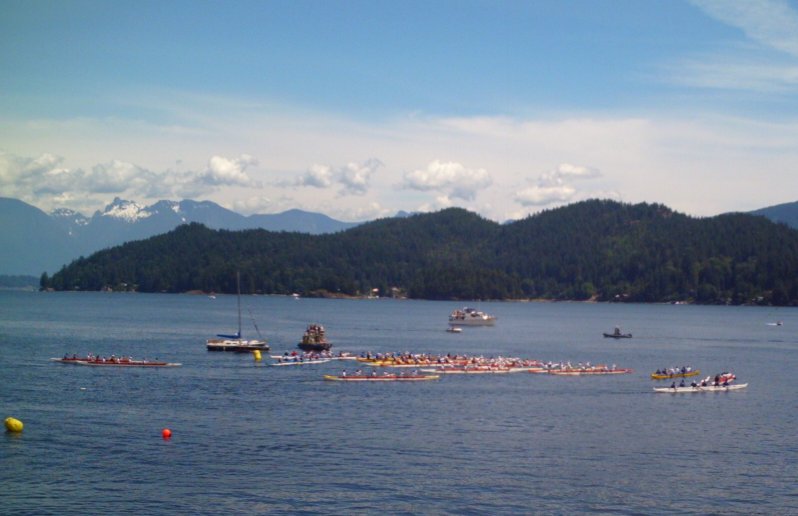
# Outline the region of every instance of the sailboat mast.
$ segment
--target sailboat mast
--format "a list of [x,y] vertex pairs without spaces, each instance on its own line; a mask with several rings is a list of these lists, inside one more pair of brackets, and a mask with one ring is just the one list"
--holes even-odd
[[240,294],[241,296],[240,289],[240,273],[241,272],[237,271],[237,295],[238,317],[238,335],[241,339],[241,330],[242,326],[241,319],[241,301]]

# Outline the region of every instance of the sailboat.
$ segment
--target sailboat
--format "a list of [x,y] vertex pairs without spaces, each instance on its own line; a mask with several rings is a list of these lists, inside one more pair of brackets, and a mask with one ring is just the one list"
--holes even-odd
[[[222,351],[249,352],[255,350],[268,351],[270,347],[265,339],[252,339],[248,340],[241,337],[241,305],[240,282],[240,273],[237,273],[238,332],[233,335],[218,334],[216,338],[208,339],[206,346],[209,351]],[[258,329],[259,337],[260,333]]]

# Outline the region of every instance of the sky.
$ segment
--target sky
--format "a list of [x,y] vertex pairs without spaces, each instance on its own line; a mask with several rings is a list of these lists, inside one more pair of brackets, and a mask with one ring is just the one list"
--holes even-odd
[[275,213],[294,208],[323,213],[346,222],[393,216],[398,211],[435,211],[456,205],[496,221],[507,221],[589,198],[662,204],[695,217],[750,210],[798,200],[798,0],[501,0],[191,1],[0,0],[0,196],[17,198],[48,212],[65,206],[90,216],[117,197],[148,205],[160,200],[210,200],[242,214]]

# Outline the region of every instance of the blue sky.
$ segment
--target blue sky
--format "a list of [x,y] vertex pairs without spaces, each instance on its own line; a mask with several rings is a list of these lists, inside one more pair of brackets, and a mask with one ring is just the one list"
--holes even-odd
[[140,2],[4,0],[0,10],[0,195],[19,198],[46,210],[65,206],[89,214],[117,196],[148,204],[160,199],[209,199],[243,213],[271,213],[296,208],[323,212],[342,220],[364,220],[397,212],[461,206],[498,221],[595,196],[631,202],[660,202],[687,213],[700,216],[795,201],[798,193],[798,3],[778,0],[623,1],[376,1]]

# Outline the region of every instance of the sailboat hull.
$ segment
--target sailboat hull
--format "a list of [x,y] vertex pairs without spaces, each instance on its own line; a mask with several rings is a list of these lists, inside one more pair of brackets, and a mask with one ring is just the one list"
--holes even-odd
[[228,339],[208,339],[206,345],[208,351],[222,351],[245,352],[250,352],[255,350],[268,351],[270,348],[266,341],[258,340]]

